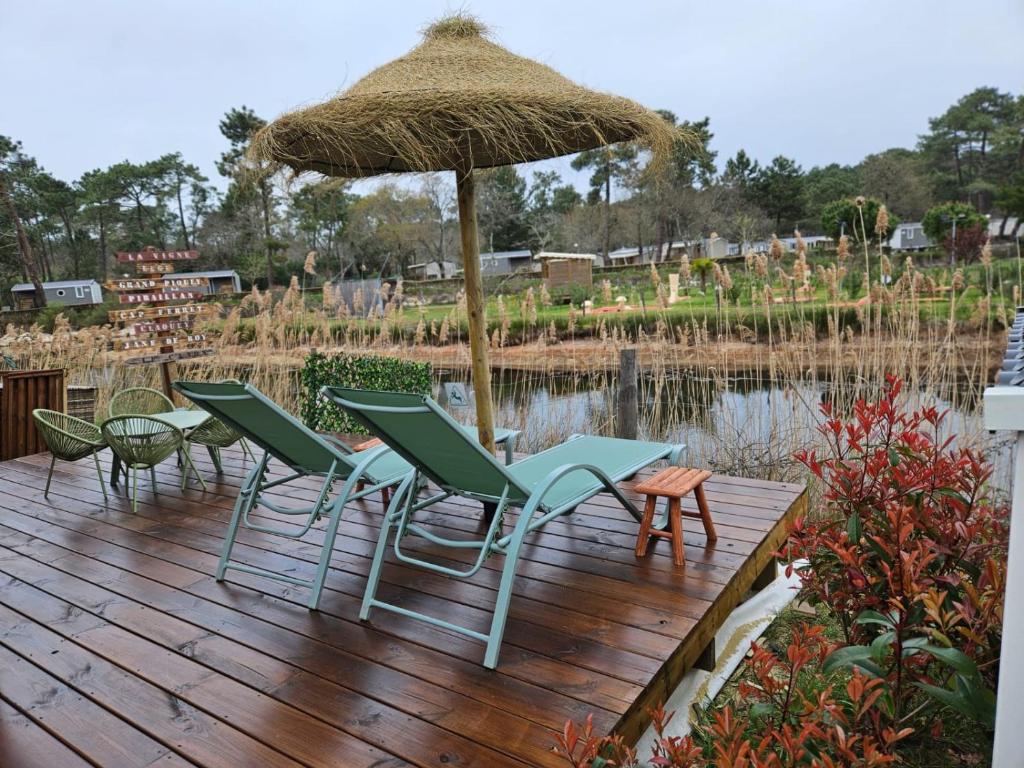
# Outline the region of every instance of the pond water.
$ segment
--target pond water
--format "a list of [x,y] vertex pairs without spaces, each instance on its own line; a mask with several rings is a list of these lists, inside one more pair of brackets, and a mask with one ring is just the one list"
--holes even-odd
[[[794,478],[800,473],[792,459],[793,452],[820,443],[816,428],[823,421],[819,405],[831,401],[838,414],[850,414],[855,398],[877,396],[877,389],[855,382],[810,381],[782,387],[762,378],[712,380],[679,375],[658,381],[643,377],[640,385],[638,434],[641,438],[687,443],[687,461],[723,471],[760,477]],[[555,376],[540,373],[508,372],[494,380],[496,424],[523,430],[519,449],[533,452],[563,440],[573,433],[614,434],[616,381],[604,376]],[[942,431],[958,436],[961,441],[984,445],[1001,470],[1005,452],[997,450],[1001,442],[983,431],[975,388],[966,386],[944,396],[905,390],[909,406],[932,405],[948,412]],[[460,420],[472,421],[473,408],[451,409]]]

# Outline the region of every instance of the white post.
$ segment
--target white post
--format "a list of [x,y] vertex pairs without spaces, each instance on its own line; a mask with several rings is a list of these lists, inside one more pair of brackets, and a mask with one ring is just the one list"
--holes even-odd
[[[1013,487],[1007,566],[1007,578],[1004,607],[1004,614],[992,768],[1009,768],[1024,765],[1024,730],[1021,726],[1021,718],[1024,711],[1024,655],[1021,644],[1024,633],[1024,431],[1019,431],[1017,440],[1012,481]],[[1024,413],[1024,388],[1019,398],[1020,408]]]
[[992,430],[1009,430],[1017,432],[1012,480],[1011,516],[1007,560],[1007,572],[992,767],[997,768],[1020,768],[1024,763],[1024,730],[1022,716],[1024,709],[1024,655],[1021,651],[1024,640],[1024,373],[1021,369],[1024,353],[1020,347],[1024,324],[1024,307],[1018,307],[1016,320],[1011,331],[1011,344],[1004,367],[995,386],[986,389],[984,396],[985,427]]

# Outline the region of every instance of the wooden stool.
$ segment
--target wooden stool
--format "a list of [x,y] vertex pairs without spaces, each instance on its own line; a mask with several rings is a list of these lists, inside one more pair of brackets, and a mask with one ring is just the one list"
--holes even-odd
[[[685,564],[682,521],[683,516],[702,519],[708,542],[716,542],[717,536],[710,515],[702,483],[712,475],[711,471],[670,466],[647,480],[636,485],[634,490],[647,496],[635,552],[637,558],[645,556],[651,537],[669,538],[672,543],[674,565],[681,566]],[[652,529],[653,521],[658,497],[666,497],[668,501],[668,522],[665,530]],[[692,490],[697,501],[699,512],[682,511],[681,498]]]
[[[352,446],[352,450],[356,453],[376,447],[385,444],[378,438],[375,437]],[[390,504],[390,488],[384,488],[380,490],[384,507],[386,507]],[[365,487],[365,483],[359,480],[356,485],[355,490],[357,493],[363,491]]]

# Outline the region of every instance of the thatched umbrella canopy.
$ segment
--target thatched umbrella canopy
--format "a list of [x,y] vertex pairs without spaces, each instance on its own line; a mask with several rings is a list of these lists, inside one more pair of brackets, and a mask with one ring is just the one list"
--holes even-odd
[[456,176],[475,393],[481,444],[493,451],[493,418],[487,350],[485,308],[480,271],[472,170],[556,157],[623,141],[638,141],[650,149],[657,159],[667,156],[678,134],[661,116],[630,100],[589,90],[572,82],[546,66],[513,54],[488,39],[487,28],[471,17],[461,14],[443,19],[427,28],[423,42],[408,54],[378,68],[327,102],[286,114],[266,126],[254,137],[250,151],[259,160],[286,165],[298,172],[313,171],[330,176],[361,177],[400,172],[454,171]]

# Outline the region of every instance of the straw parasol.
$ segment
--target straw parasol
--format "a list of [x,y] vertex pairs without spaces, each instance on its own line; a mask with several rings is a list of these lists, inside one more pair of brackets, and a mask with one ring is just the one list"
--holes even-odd
[[490,40],[487,28],[468,14],[455,14],[426,28],[423,42],[406,55],[378,68],[329,101],[281,116],[255,135],[250,150],[252,157],[300,172],[312,171],[331,176],[360,177],[403,172],[454,171],[456,178],[474,386],[480,442],[493,452],[493,418],[485,311],[477,235],[473,170],[555,157],[624,141],[638,141],[654,153],[655,164],[668,155],[678,134],[661,116],[628,99],[592,91],[573,83],[547,66],[513,54]]

